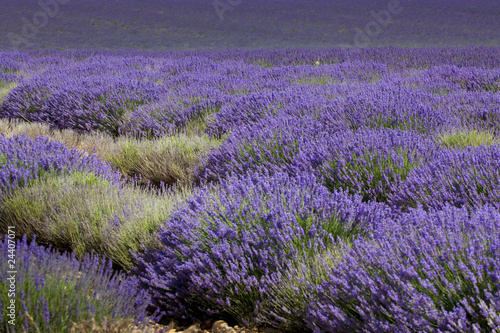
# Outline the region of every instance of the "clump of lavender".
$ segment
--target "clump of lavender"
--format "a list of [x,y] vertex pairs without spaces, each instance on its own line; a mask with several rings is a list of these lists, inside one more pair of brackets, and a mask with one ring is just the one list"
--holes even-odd
[[445,128],[458,123],[456,115],[441,106],[443,97],[430,94],[423,91],[403,86],[396,81],[402,77],[400,72],[391,84],[373,84],[362,89],[352,89],[345,97],[338,100],[337,112],[343,112],[351,129],[356,130],[364,127],[377,128],[387,128],[416,131],[420,133],[431,133],[441,128]]
[[496,145],[487,146],[471,147],[464,149],[444,149],[429,163],[423,164],[412,170],[405,181],[397,186],[389,199],[392,204],[404,207],[416,207],[420,205],[427,209],[441,209],[447,204],[459,207],[465,206],[470,207],[479,207],[485,204],[489,204],[499,207],[500,197],[500,146]]
[[276,111],[277,105],[284,106],[282,95],[284,94],[283,92],[265,91],[259,91],[241,95],[230,96],[217,113],[213,115],[207,125],[207,133],[214,137],[220,137],[226,134],[232,129],[235,129],[255,123]]
[[461,68],[454,65],[444,65],[440,66],[436,66],[429,71],[430,76],[435,76],[452,84],[457,88],[463,89],[467,91],[487,91],[496,92],[500,91],[500,70],[496,69],[487,69],[471,67]]
[[23,65],[19,62],[25,59],[19,54],[15,54],[3,52],[1,53],[0,54],[0,72],[9,73],[14,73],[20,70],[22,66]]
[[91,171],[98,175],[103,179],[115,182],[119,182],[121,175],[112,168],[109,163],[104,162],[94,155],[87,155],[80,151],[75,149],[69,149],[64,144],[50,140],[48,137],[38,137],[33,140],[25,135],[16,135],[8,138],[0,134],[0,197],[9,191],[19,186],[26,186],[31,180],[40,178],[49,173],[63,174],[67,174],[73,171]]
[[[283,173],[278,173],[273,176],[251,173],[243,177],[232,177],[220,184],[216,191],[208,189],[201,190],[173,212],[160,231],[161,249],[139,255],[137,273],[141,276],[141,280],[153,295],[153,304],[171,316],[201,319],[211,316],[228,316],[242,323],[253,325],[265,322],[278,327],[299,325],[303,308],[294,308],[297,302],[286,302],[287,298],[301,301],[304,297],[296,286],[305,283],[298,281],[283,282],[289,278],[290,268],[328,251],[339,238],[348,240],[359,233],[369,232],[374,223],[389,213],[386,205],[361,203],[361,197],[351,197],[341,192],[331,193],[319,183],[315,176],[308,174],[291,177]],[[286,290],[277,306],[274,302],[277,296],[272,290]],[[310,277],[315,274],[303,274]]]
[[[119,129],[120,134],[142,138],[158,138],[166,135],[170,135],[182,131],[191,131],[193,127],[198,130],[206,128],[205,119],[208,114],[216,112],[220,109],[220,103],[217,98],[218,92],[213,89],[201,89],[204,87],[197,87],[198,91],[189,93],[196,96],[185,96],[185,93],[179,91],[173,96],[165,95],[159,102],[144,104],[127,113],[123,124]],[[216,96],[213,97],[203,97],[208,94]],[[197,97],[195,93],[201,93]]]
[[[25,237],[16,242],[15,251],[15,310],[11,311],[8,307],[10,303],[9,290],[12,286],[10,276],[7,272],[12,270],[6,260],[0,261],[0,331],[5,332],[16,332],[21,331],[42,333],[49,332],[68,332],[73,323],[93,319],[97,322],[108,320],[134,319],[134,323],[147,322],[146,309],[148,302],[148,294],[139,287],[137,278],[112,271],[110,262],[104,261],[97,256],[87,255],[80,261],[72,254],[61,253],[38,245],[33,240],[29,245]],[[0,243],[1,255],[8,256],[8,237]],[[9,322],[14,317],[14,326]],[[12,312],[15,316],[9,316]]]
[[322,163],[322,156],[316,155],[318,139],[326,134],[324,126],[318,121],[312,117],[299,117],[284,115],[279,115],[266,118],[254,124],[237,129],[216,149],[209,153],[207,157],[203,160],[202,165],[197,174],[198,178],[206,180],[217,181],[235,174],[242,174],[259,170],[265,170],[270,173],[285,172],[292,175],[304,172],[311,172]]
[[363,196],[363,200],[385,202],[396,186],[405,180],[413,169],[433,158],[438,148],[434,141],[423,136],[413,131],[405,131],[389,129],[371,129],[363,128],[353,132],[349,131],[341,132],[327,138],[325,142],[321,144],[322,155],[326,156],[324,165],[321,170],[324,176],[324,180],[327,187],[332,190],[341,188],[352,194],[359,194]]
[[397,218],[384,220],[370,237],[353,241],[351,249],[345,248],[342,259],[333,266],[327,281],[315,287],[316,299],[310,303],[306,319],[310,329],[316,332],[489,332],[497,332],[500,328],[500,239],[497,234],[500,227],[500,213],[497,208],[485,206],[474,212],[449,206],[439,211],[427,212],[419,209]]

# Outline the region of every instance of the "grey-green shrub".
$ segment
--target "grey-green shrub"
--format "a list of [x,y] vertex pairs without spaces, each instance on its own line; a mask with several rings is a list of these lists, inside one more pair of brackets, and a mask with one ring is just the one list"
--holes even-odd
[[0,233],[3,233],[8,225],[14,225],[18,234],[36,235],[40,242],[53,245],[61,249],[71,249],[79,257],[92,250],[111,259],[115,263],[129,270],[134,264],[129,251],[140,251],[143,244],[148,248],[154,247],[157,241],[153,235],[159,223],[168,218],[170,211],[178,200],[186,197],[189,191],[185,189],[173,190],[160,194],[142,190],[131,185],[121,187],[101,179],[91,173],[76,172],[66,176],[52,177],[34,181],[30,186],[14,190],[0,202]]
[[129,176],[141,176],[143,182],[151,182],[157,184],[163,183],[172,185],[176,183],[187,184],[191,183],[194,179],[194,172],[196,168],[200,163],[201,157],[206,154],[214,147],[218,145],[220,141],[204,136],[179,134],[171,137],[166,137],[153,141],[128,140],[121,142],[117,149],[104,158],[110,161],[124,173]]
[[439,135],[438,140],[443,146],[453,148],[464,148],[472,146],[489,145],[500,143],[500,140],[495,135],[488,131],[466,130],[456,130],[456,131],[445,133]]
[[10,91],[11,90],[17,86],[17,84],[13,82],[10,82],[0,81],[0,107],[4,99],[8,94]]

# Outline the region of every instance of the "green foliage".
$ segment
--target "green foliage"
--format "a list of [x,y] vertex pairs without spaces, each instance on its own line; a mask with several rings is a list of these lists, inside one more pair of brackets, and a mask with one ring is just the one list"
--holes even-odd
[[12,83],[8,83],[4,81],[0,81],[0,107],[4,99],[9,93],[9,92],[17,86],[17,83],[11,82]]
[[27,187],[16,189],[6,197],[0,205],[0,232],[4,233],[4,229],[9,225],[15,226],[18,234],[36,235],[39,242],[52,245],[60,249],[71,249],[79,257],[92,250],[110,259],[116,264],[127,269],[133,268],[134,262],[129,251],[142,251],[142,244],[149,248],[156,246],[155,232],[159,223],[168,218],[170,212],[176,202],[186,197],[189,191],[180,189],[176,192],[171,191],[160,195],[142,190],[131,185],[120,188],[91,174],[77,172],[67,176],[48,177],[34,181]]
[[207,125],[207,120],[211,115],[215,114],[220,111],[221,105],[217,105],[210,108],[204,108],[191,117],[190,119],[184,126],[180,127],[177,133],[185,133],[191,136],[201,135],[205,132]]
[[369,127],[374,129],[387,128],[397,130],[413,130],[418,132],[422,134],[425,134],[433,129],[427,125],[422,117],[418,116],[407,116],[399,120],[395,120],[395,119],[382,114],[378,114],[372,116],[368,118],[362,123],[355,120],[348,120],[350,124],[350,128],[353,130],[357,130],[363,127]]
[[[328,238],[324,238],[323,241],[326,246],[333,250],[337,247],[336,241],[341,241],[350,244],[354,237],[366,231],[365,229],[358,225],[351,223],[353,221],[342,221],[336,214],[332,214],[332,216],[326,220],[322,220],[321,226],[328,236]],[[305,238],[299,239],[297,236],[293,241],[294,246],[305,255],[312,260],[318,253],[317,249],[309,247],[307,245],[308,240],[313,238],[309,236],[309,232],[317,217],[310,215],[305,218],[303,218],[297,215],[296,218],[298,224],[304,231]]]
[[260,66],[262,68],[272,68],[274,66],[273,63],[269,62],[266,62],[266,61],[262,59],[258,59],[256,62],[256,64]]
[[464,148],[472,146],[489,145],[500,143],[499,139],[489,131],[465,130],[460,130],[452,132],[441,134],[438,139],[442,146],[453,148]]
[[433,94],[444,96],[445,96],[449,95],[450,91],[449,90],[444,88],[440,88],[439,90],[433,90],[432,93]]
[[304,77],[300,78],[295,81],[296,84],[307,85],[314,85],[312,86],[321,85],[326,85],[328,84],[341,83],[331,77],[325,76],[317,77]]
[[194,177],[194,172],[200,161],[201,157],[215,147],[220,144],[220,141],[204,136],[179,134],[177,135],[164,137],[158,140],[152,141],[127,140],[123,142],[109,155],[104,158],[110,161],[117,167],[127,176],[141,176],[144,183],[148,181],[154,184],[159,184],[162,182],[166,184],[187,184],[191,183]]
[[0,153],[0,166],[6,164],[8,161],[7,157],[3,154]]
[[[315,250],[314,254],[310,253],[300,253],[287,267],[283,267],[283,274],[279,283],[273,284],[268,284],[266,301],[259,305],[259,309],[275,318],[275,322],[266,320],[265,324],[279,328],[285,332],[305,332],[309,331],[303,320],[307,305],[315,301],[315,296],[311,291],[311,287],[323,283],[328,280],[331,269],[342,257],[342,251],[351,247],[351,242],[347,239],[349,232],[340,237],[346,239],[330,245],[327,252]],[[282,318],[287,318],[287,320],[282,320]]]

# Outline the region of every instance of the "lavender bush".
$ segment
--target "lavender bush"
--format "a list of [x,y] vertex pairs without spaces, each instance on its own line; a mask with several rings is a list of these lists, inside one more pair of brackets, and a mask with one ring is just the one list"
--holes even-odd
[[464,332],[494,332],[500,328],[500,250],[498,232],[500,225],[500,214],[497,208],[485,206],[474,212],[447,206],[440,211],[426,212],[420,209],[398,218],[385,220],[371,237],[355,240],[351,248],[345,248],[342,259],[335,263],[326,282],[314,287],[316,297],[309,306],[306,320],[310,329],[315,332]]
[[422,164],[426,165],[433,162],[438,149],[434,141],[426,138],[412,131],[406,131],[386,129],[380,130],[360,129],[354,132],[341,132],[328,138],[323,146],[327,156],[322,171],[325,183],[331,190],[341,188],[353,194],[361,194],[365,201],[369,200],[385,202],[399,185],[405,182],[411,172]]
[[318,142],[319,138],[326,135],[325,126],[312,117],[275,116],[265,118],[257,123],[239,128],[229,135],[223,144],[206,156],[197,175],[200,179],[209,180],[219,180],[233,174],[242,174],[253,171],[264,170],[270,173],[279,172],[286,172],[291,175],[304,172],[310,172],[323,162],[322,156],[315,153],[318,149],[314,147]]
[[50,173],[66,174],[72,171],[91,171],[98,175],[103,179],[118,183],[121,176],[108,163],[104,162],[94,155],[87,155],[77,150],[68,148],[61,143],[50,140],[48,137],[38,137],[33,140],[24,135],[15,135],[7,139],[3,134],[0,138],[0,196],[3,196],[10,191],[20,186],[27,186],[31,180],[42,178],[45,174]]
[[[138,279],[121,273],[116,273],[111,269],[110,262],[102,261],[96,256],[87,255],[81,261],[77,260],[73,254],[62,253],[37,245],[34,240],[28,244],[25,236],[22,241],[17,240],[15,249],[16,259],[15,264],[17,273],[15,287],[16,291],[14,316],[9,316],[12,312],[6,307],[11,303],[7,293],[11,286],[11,280],[6,272],[11,270],[8,266],[8,260],[2,260],[0,264],[2,271],[0,275],[0,326],[3,332],[16,332],[24,330],[26,332],[69,332],[72,323],[93,318],[99,323],[106,317],[110,320],[133,319],[135,323],[146,321],[148,296],[138,285]],[[8,253],[8,237],[0,242],[0,249],[5,257]],[[15,326],[8,323],[14,317]]]
[[269,292],[273,288],[284,288],[298,297],[293,284],[288,286],[282,284],[282,279],[289,275],[285,270],[303,257],[312,258],[334,246],[338,238],[349,240],[357,234],[367,232],[383,217],[390,213],[384,205],[362,203],[359,197],[351,197],[341,192],[330,193],[311,175],[292,177],[279,173],[271,177],[251,173],[245,178],[232,177],[220,184],[215,193],[209,189],[201,190],[184,204],[178,207],[160,230],[161,250],[150,251],[139,257],[138,273],[144,286],[153,294],[153,304],[166,311],[167,315],[200,319],[213,315],[230,316],[248,326],[271,321],[274,325],[294,327],[299,324],[303,309],[287,307],[285,318],[275,315],[283,310],[274,308],[274,313],[265,311],[276,295]]
[[458,207],[479,207],[485,204],[489,204],[499,207],[500,193],[500,148],[497,144],[490,146],[482,146],[464,149],[448,149],[440,151],[433,161],[412,170],[403,183],[398,184],[390,198],[392,204],[405,207],[415,207],[420,204],[425,208],[432,208],[439,209],[448,204]]

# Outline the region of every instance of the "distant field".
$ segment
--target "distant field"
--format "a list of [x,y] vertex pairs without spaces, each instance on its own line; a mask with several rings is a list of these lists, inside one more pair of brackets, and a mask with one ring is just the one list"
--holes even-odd
[[[500,46],[500,6],[496,0],[373,0],[332,1],[278,0],[122,0],[118,1],[78,0],[58,0],[61,5],[41,7],[35,0],[4,0],[1,5],[0,16],[0,50],[10,50],[16,45],[21,49],[142,49],[155,50],[259,48],[273,49],[280,48],[382,47],[386,46],[407,47],[419,47]],[[55,3],[56,0],[45,0],[41,3]],[[359,32],[368,33],[365,37],[358,36]],[[386,12],[392,9],[389,17]]]

